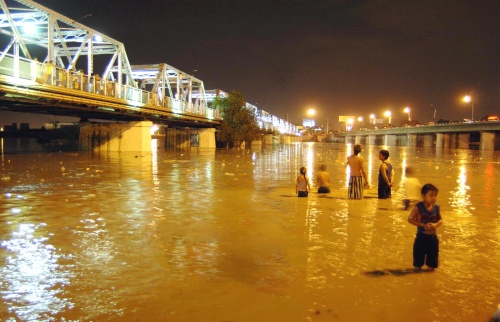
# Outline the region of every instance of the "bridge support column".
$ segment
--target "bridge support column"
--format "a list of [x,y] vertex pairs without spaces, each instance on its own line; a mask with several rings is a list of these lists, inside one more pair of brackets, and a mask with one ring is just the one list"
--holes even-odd
[[97,124],[80,127],[79,150],[84,151],[119,152],[152,152],[152,147],[151,132],[152,122],[149,121],[133,122],[125,124]]
[[198,133],[199,135],[199,148],[215,148],[216,146],[215,133],[215,128],[203,128],[205,129],[200,129]]
[[423,147],[429,148],[433,146],[433,135],[429,135],[425,134],[427,135],[423,135]]
[[443,146],[447,148],[449,148],[451,143],[451,135],[449,134],[443,134]]
[[288,135],[284,135],[280,136],[280,143],[285,144],[290,144],[291,142],[291,137]]
[[462,149],[468,149],[469,147],[469,142],[470,134],[466,133],[468,134],[458,134],[457,137],[457,148]]
[[417,144],[417,135],[415,134],[407,134],[407,146],[410,147],[415,147]]
[[271,134],[265,134],[263,140],[264,138],[263,143],[265,145],[272,145],[273,143],[273,135]]
[[442,133],[437,133],[436,136],[436,148],[443,148],[444,138],[445,135]]
[[481,132],[480,143],[480,149],[483,150],[494,150],[495,142],[495,133],[493,132]]
[[384,145],[391,146],[396,146],[397,140],[397,136],[395,135],[385,135],[384,141]]
[[355,144],[361,144],[361,142],[362,136],[360,135],[356,135],[355,138]]
[[375,145],[376,137],[375,135],[369,135],[368,138],[368,145]]

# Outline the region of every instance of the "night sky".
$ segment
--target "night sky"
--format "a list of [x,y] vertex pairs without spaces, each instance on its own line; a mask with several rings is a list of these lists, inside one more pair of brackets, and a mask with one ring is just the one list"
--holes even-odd
[[81,0],[77,1],[39,0],[40,4],[71,18],[77,19],[91,12],[81,23],[124,43],[131,64],[167,63],[204,81],[205,89],[237,90],[244,94],[247,101],[270,113],[299,125],[310,107],[317,109],[317,124],[325,124],[328,117],[330,126],[337,126],[339,115],[367,116],[374,112],[379,119],[387,109],[392,111],[392,123],[397,125],[408,117],[402,112],[405,106],[412,107],[412,117],[422,122],[432,121],[436,109],[436,119],[461,120],[471,117],[471,105],[461,101],[464,94],[471,94],[475,102],[474,115],[476,119],[486,115],[500,113],[500,0],[379,0],[367,1],[345,0],[233,0],[193,1]]

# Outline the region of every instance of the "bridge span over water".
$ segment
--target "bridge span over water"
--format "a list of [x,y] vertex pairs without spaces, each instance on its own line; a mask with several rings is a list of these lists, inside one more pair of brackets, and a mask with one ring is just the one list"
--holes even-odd
[[471,122],[405,127],[398,127],[383,129],[349,131],[335,134],[332,140],[339,139],[346,143],[395,146],[413,146],[463,149],[500,150],[500,121],[479,121],[477,122]]
[[[135,122],[145,121],[169,127],[214,128],[220,124],[221,116],[219,109],[211,107],[216,91],[206,91],[202,80],[165,63],[134,65],[130,63],[123,43],[39,4],[29,0],[0,0],[0,108],[4,110],[42,114],[71,116],[89,120],[93,119],[120,122]],[[294,135],[298,133],[297,127],[248,103],[247,107],[255,112],[260,127],[268,131]]]

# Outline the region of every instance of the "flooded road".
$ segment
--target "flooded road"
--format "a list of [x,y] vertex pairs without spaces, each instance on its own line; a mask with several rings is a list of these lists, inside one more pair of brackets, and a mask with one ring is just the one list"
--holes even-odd
[[[378,151],[383,147],[367,145],[361,155],[365,158],[371,185],[363,200],[346,200],[348,173],[344,163],[353,146],[340,144],[301,143],[247,151],[229,150],[170,150],[150,154],[118,153],[103,155],[87,153],[48,153],[2,154],[0,173],[0,321],[488,321],[500,300],[500,190],[500,152],[388,147],[396,174],[392,200],[377,200]],[[440,241],[440,266],[434,273],[412,273],[412,248],[416,228],[406,222],[409,212],[402,209],[404,166],[413,166],[421,184],[431,182],[439,188],[438,203],[441,207],[444,224],[438,230]],[[312,192],[308,198],[296,198],[294,182],[300,167],[305,166],[313,179],[322,163],[326,164],[331,175],[332,192],[324,196]]]

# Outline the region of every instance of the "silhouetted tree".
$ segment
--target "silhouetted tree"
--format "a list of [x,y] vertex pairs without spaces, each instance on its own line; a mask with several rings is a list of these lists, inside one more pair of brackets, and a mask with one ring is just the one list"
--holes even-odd
[[245,107],[246,103],[244,96],[241,92],[233,91],[225,98],[216,97],[216,98],[212,106],[217,107],[221,110],[222,120],[221,124],[217,132],[217,139],[222,142],[226,143],[226,146],[231,148],[236,147],[240,147],[243,142],[245,142],[245,146],[249,149],[251,142],[260,136],[260,130],[257,124],[255,113]]

